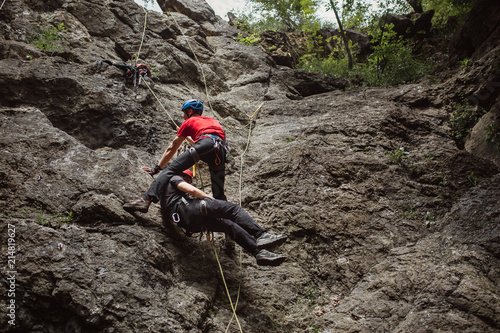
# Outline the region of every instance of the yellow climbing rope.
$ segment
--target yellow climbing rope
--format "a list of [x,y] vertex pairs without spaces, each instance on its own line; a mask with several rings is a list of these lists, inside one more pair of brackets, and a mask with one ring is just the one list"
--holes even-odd
[[[233,316],[234,316],[238,325],[240,332],[243,332],[241,325],[236,314],[236,310],[234,305],[233,304],[224,276],[224,274],[222,268],[217,252],[215,245],[215,242],[213,242],[213,245],[215,254],[219,267],[221,275],[226,291],[228,297],[230,302],[231,307],[233,312]],[[239,297],[239,291],[238,293],[238,299]]]
[[147,25],[147,14],[148,16],[147,10],[143,7],[141,8],[144,10],[145,14],[144,24],[142,37],[138,52],[135,59],[135,63],[134,60],[132,64],[134,66],[137,64],[142,46],[144,41],[145,34]]
[[242,193],[242,178],[243,172],[244,156],[248,150],[250,142],[250,136],[251,138],[253,120],[251,119],[254,117],[264,104],[266,102],[262,102],[260,105],[253,114],[249,118],[249,125],[248,136],[246,146],[241,156],[240,170],[239,189],[239,204],[241,207],[242,201],[241,195]]
[[146,80],[144,80],[145,83],[148,88],[153,95],[156,99],[162,108],[168,116],[173,123],[176,128],[180,128],[179,127],[167,110],[165,108],[159,99],[151,88],[149,84],[148,84]]
[[[189,41],[190,40],[186,38],[188,46],[192,53],[200,69],[202,75],[203,83],[204,81],[205,93],[209,106],[212,111],[212,112],[216,118],[220,121],[221,121],[220,117],[216,114],[212,106],[208,90],[208,85],[207,85],[205,73],[197,56]],[[184,37],[186,37],[183,30],[178,23],[174,16],[172,16],[168,11],[167,16],[168,16],[172,18],[175,24],[183,36]]]
[[[253,124],[252,118],[254,117],[264,104],[266,102],[262,102],[253,114],[249,118],[250,122],[247,143],[245,149],[241,156],[240,174],[239,187],[239,204],[241,207],[242,201],[241,197],[242,189],[241,191],[242,186],[243,164],[244,156],[248,150],[249,146],[252,129],[252,122]],[[236,308],[239,301],[240,292],[241,288],[241,280],[239,284],[236,302],[235,307]],[[227,333],[233,318],[237,318],[236,314],[234,311],[233,314],[226,328],[226,333]],[[241,268],[242,256],[242,251],[240,250],[239,262]],[[228,292],[229,299],[230,297]],[[227,291],[227,286],[226,289]],[[238,324],[239,326],[239,321]]]
[[[237,295],[236,304],[233,304],[218,255],[215,245],[214,238],[207,233],[207,237],[208,241],[211,241],[214,247],[214,251],[219,267],[221,275],[225,288],[233,313],[232,317],[226,328],[226,333],[234,317],[235,318],[241,333],[244,333],[236,313],[236,309],[239,299],[241,287],[241,281],[240,281]],[[248,150],[252,131],[252,126],[253,122],[252,119],[258,112],[264,104],[263,101],[253,114],[249,118],[250,121],[249,126],[249,130],[247,142],[245,149],[241,156],[239,191],[239,204],[241,205],[242,201],[241,197],[242,189],[242,176],[243,172],[244,156]],[[199,60],[188,39],[187,40],[188,45],[200,69],[205,87],[205,92],[209,106],[215,117],[220,119],[212,107],[205,75],[203,68]],[[178,126],[149,85],[146,80],[144,80],[145,84],[156,99],[162,108],[174,124],[176,128],[180,128]],[[143,8],[146,14],[145,16],[145,20],[141,42],[136,58],[135,63],[137,63],[144,39],[147,22],[147,11]],[[173,16],[168,13],[168,16],[172,18],[177,27],[184,37],[186,37],[183,31]],[[196,177],[196,163],[193,167],[193,176]],[[240,268],[241,266],[241,257],[242,253],[240,250]]]

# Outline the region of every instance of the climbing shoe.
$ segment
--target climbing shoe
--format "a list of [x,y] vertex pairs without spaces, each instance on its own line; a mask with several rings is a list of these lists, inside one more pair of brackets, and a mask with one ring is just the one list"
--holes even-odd
[[137,211],[140,212],[145,213],[148,211],[151,201],[149,201],[141,197],[141,198],[135,201],[124,204],[123,207],[126,211],[131,212]]
[[282,234],[277,235],[264,232],[261,236],[257,238],[257,245],[258,249],[263,249],[272,247],[277,246],[283,244],[286,240],[288,235]]
[[268,251],[264,249],[262,249],[257,253],[255,257],[256,257],[257,264],[261,266],[277,266],[284,262],[286,258],[286,256],[282,254],[279,254]]

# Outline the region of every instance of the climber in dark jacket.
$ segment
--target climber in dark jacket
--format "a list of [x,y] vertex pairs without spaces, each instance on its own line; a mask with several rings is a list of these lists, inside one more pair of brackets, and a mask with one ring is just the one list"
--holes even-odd
[[282,233],[277,235],[269,233],[255,222],[241,206],[223,200],[215,199],[192,185],[192,173],[189,169],[172,177],[167,186],[163,202],[170,211],[171,220],[186,231],[195,233],[205,231],[224,232],[233,240],[256,258],[258,265],[267,266],[277,266],[287,259],[285,255],[271,252],[265,249],[283,244],[288,236]]

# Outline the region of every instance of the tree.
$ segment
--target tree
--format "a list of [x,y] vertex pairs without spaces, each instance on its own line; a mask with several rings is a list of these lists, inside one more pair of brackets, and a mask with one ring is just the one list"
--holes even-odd
[[334,3],[333,0],[330,0],[330,4],[333,11],[334,11],[341,35],[346,49],[346,51],[348,58],[348,65],[349,69],[352,69],[353,65],[352,55],[349,46],[349,42],[347,38],[343,29],[342,23],[340,19]]
[[272,16],[277,20],[281,21],[290,31],[295,30],[300,30],[303,19],[312,13],[315,13],[319,5],[319,0],[249,0],[250,2],[255,4],[259,7],[258,10],[262,11],[262,16]]
[[407,0],[408,4],[413,8],[414,12],[418,13],[422,13],[423,12],[422,1],[423,0]]

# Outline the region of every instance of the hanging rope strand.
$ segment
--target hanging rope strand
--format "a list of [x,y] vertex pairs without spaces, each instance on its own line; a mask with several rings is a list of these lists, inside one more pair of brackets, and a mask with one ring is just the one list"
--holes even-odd
[[[215,245],[215,243],[213,243],[214,250],[215,254],[219,267],[222,278],[226,291],[228,297],[230,302],[231,307],[233,312],[233,316],[234,316],[238,325],[240,332],[243,333],[240,323],[236,314],[236,310],[234,305],[233,304],[228,288],[227,284],[225,280],[224,275],[222,268],[217,252]],[[239,294],[238,297],[239,299]]]
[[141,41],[135,60],[135,62],[133,61],[132,65],[135,67],[139,59],[139,57],[142,47],[144,41],[147,24],[147,15],[148,15],[147,11],[143,6],[144,13],[145,11],[145,16],[143,30]]
[[[239,302],[241,287],[241,277],[240,279],[238,289],[237,296],[235,304],[235,308],[237,308]],[[227,333],[232,322],[233,318],[237,317],[236,316],[236,314],[234,313],[229,322],[226,328],[225,333]],[[242,264],[242,254],[243,252],[241,248],[240,250],[239,259],[239,264],[241,270]]]
[[249,126],[247,142],[245,149],[241,156],[240,170],[239,189],[239,204],[241,207],[242,201],[242,180],[243,172],[244,156],[248,150],[250,142],[250,136],[251,138],[253,120],[251,119],[254,117],[264,104],[266,102],[262,102],[260,105],[253,114],[249,118],[250,122]]
[[[214,245],[214,250],[221,274],[221,275],[226,291],[233,313],[232,317],[226,328],[226,333],[234,317],[235,318],[241,333],[243,333],[243,331],[236,312],[236,307],[239,301],[241,286],[241,282],[240,280],[237,296],[236,303],[234,306],[233,304],[220,262],[214,242],[212,241]],[[188,45],[200,69],[205,89],[205,92],[209,106],[215,117],[220,119],[213,109],[210,98],[208,88],[206,77],[202,66],[188,39],[187,40]],[[240,191],[239,197],[241,206],[241,188],[243,164],[243,156],[246,152],[248,150],[252,128],[252,123],[251,119],[256,115],[264,103],[264,101],[250,118],[250,123],[248,141],[244,153],[242,154],[242,158],[240,172],[240,183],[239,187]],[[162,108],[174,124],[176,128],[180,128],[178,126],[161,102],[149,85],[146,80],[144,80],[145,84],[159,103]],[[147,24],[147,12],[144,8],[145,14],[146,12],[142,40],[136,58],[136,63],[137,63],[143,43]],[[173,16],[169,14],[167,15],[172,18],[184,37],[186,37],[183,31]],[[241,266],[241,257],[242,253],[240,250],[240,268]],[[192,169],[196,170],[196,164]],[[203,180],[202,182],[202,188],[203,186]]]
[[162,108],[168,116],[176,128],[180,128],[179,127],[177,124],[166,109],[165,108],[159,99],[149,85],[145,79],[144,81],[145,83],[148,88],[153,95],[159,103]]
[[[202,75],[202,79],[204,84],[205,89],[205,93],[210,108],[215,117],[220,121],[221,121],[220,117],[216,114],[212,106],[211,101],[208,90],[208,87],[204,70],[196,54],[189,41],[190,40],[186,38],[186,39],[188,46],[192,53],[197,63]],[[181,33],[183,37],[187,37],[184,33],[183,29],[180,26],[176,20],[176,18],[169,13],[167,15],[172,18],[175,24]]]

